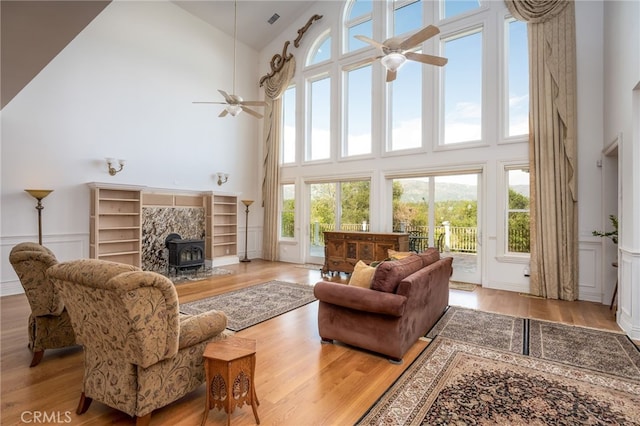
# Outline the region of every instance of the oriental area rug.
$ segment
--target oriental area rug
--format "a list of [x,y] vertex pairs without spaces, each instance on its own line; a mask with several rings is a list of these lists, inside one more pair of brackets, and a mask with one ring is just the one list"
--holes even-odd
[[180,305],[180,312],[193,315],[212,310],[224,311],[228,319],[227,329],[234,331],[239,331],[300,307],[316,300],[313,291],[313,285],[293,283],[275,280],[264,283]]
[[[571,425],[593,424],[640,425],[640,351],[625,335],[543,321],[531,320],[459,308],[450,308],[427,336],[434,339],[429,345],[359,421],[359,425],[404,425],[463,424],[494,425],[498,424]],[[482,328],[487,336],[480,336]],[[488,337],[496,332],[499,337]]]

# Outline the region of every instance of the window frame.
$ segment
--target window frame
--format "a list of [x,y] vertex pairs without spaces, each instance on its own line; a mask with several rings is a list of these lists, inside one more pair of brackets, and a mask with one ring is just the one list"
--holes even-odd
[[[335,78],[330,71],[323,71],[311,75],[305,78],[305,95],[306,100],[304,138],[303,163],[314,163],[329,162],[334,158],[333,135],[335,125],[332,118],[336,113],[332,107],[333,87]],[[329,97],[329,156],[316,159],[311,158],[309,154],[313,152],[312,150],[313,138],[312,139],[313,123],[312,116],[313,112],[311,95],[313,82],[314,83],[324,79],[328,79],[330,92]]]
[[[508,237],[509,233],[508,224],[508,216],[510,211],[509,206],[509,188],[510,184],[508,175],[510,171],[515,170],[524,169],[529,170],[530,166],[528,160],[523,159],[519,161],[511,161],[499,162],[498,166],[499,180],[499,187],[503,189],[499,194],[500,211],[504,213],[499,215],[497,232],[498,242],[496,249],[497,260],[508,263],[528,263],[532,254],[528,253],[512,252],[508,251]],[[531,211],[531,198],[530,202],[529,215]]]
[[[296,241],[297,239],[296,225],[297,221],[296,212],[297,209],[296,184],[295,182],[281,182],[279,190],[279,217],[278,237],[279,241],[290,242]],[[283,215],[288,212],[284,210],[284,192],[285,186],[293,186],[293,201],[294,199],[293,208],[293,236],[289,237],[282,234],[283,224]]]
[[[501,93],[500,100],[500,104],[498,108],[500,123],[501,121],[499,143],[517,143],[529,140],[529,132],[513,136],[509,136],[510,118],[510,109],[509,105],[510,87],[509,53],[510,39],[509,24],[518,20],[509,14],[507,14],[501,17],[502,25],[499,26],[501,32],[500,37],[504,43],[498,52],[501,57],[500,81],[502,82],[500,89]],[[528,89],[528,95],[530,98],[529,87]]]

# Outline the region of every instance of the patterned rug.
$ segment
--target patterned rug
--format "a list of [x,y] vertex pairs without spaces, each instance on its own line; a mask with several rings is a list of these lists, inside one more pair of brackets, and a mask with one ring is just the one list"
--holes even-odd
[[[444,425],[455,424],[496,425],[500,424],[567,425],[599,424],[640,425],[640,380],[617,375],[617,370],[601,372],[530,356],[520,355],[488,347],[453,340],[440,336],[434,340],[369,411],[358,421],[358,425]],[[589,340],[582,345],[590,345]]]
[[280,281],[271,281],[242,289],[180,305],[180,312],[187,314],[197,314],[211,310],[223,311],[227,315],[228,321],[227,329],[234,331],[239,331],[312,302],[316,300],[313,293],[313,285],[299,284]]
[[529,329],[529,356],[571,365],[579,365],[590,370],[618,375],[640,381],[640,351],[626,335],[598,330],[531,319]]
[[622,376],[640,380],[640,351],[627,336],[623,334],[532,319],[527,319],[464,308],[451,306],[425,337],[433,339],[438,336],[534,357],[581,367],[602,372],[614,372],[619,371]]
[[510,316],[490,313],[469,309],[451,306],[425,337],[432,338],[438,336],[445,337],[516,353],[521,354],[525,353],[526,342],[524,333],[525,323],[524,319]]

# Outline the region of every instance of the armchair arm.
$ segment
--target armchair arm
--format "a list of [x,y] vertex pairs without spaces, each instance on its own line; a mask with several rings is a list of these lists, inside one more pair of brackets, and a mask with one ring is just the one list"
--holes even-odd
[[364,288],[335,283],[320,281],[314,286],[314,294],[317,299],[324,302],[360,311],[399,317],[403,315],[407,300],[405,296]]
[[227,317],[222,311],[209,311],[197,315],[180,317],[179,349],[195,345],[219,334],[223,332],[227,325]]

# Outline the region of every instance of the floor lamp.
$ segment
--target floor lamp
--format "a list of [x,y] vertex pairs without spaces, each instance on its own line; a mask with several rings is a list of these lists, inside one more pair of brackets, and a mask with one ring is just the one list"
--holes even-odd
[[41,217],[44,206],[42,204],[42,200],[50,194],[54,190],[42,190],[26,189],[25,191],[37,200],[37,204],[35,208],[38,210],[38,241],[41,246],[42,244],[42,222]]
[[248,246],[247,241],[248,243],[248,221],[249,207],[253,202],[253,200],[241,200],[241,201],[246,207],[246,211],[245,209],[246,214],[245,229],[245,253],[244,258],[239,261],[244,262],[248,262],[252,261],[248,258],[247,252]]

